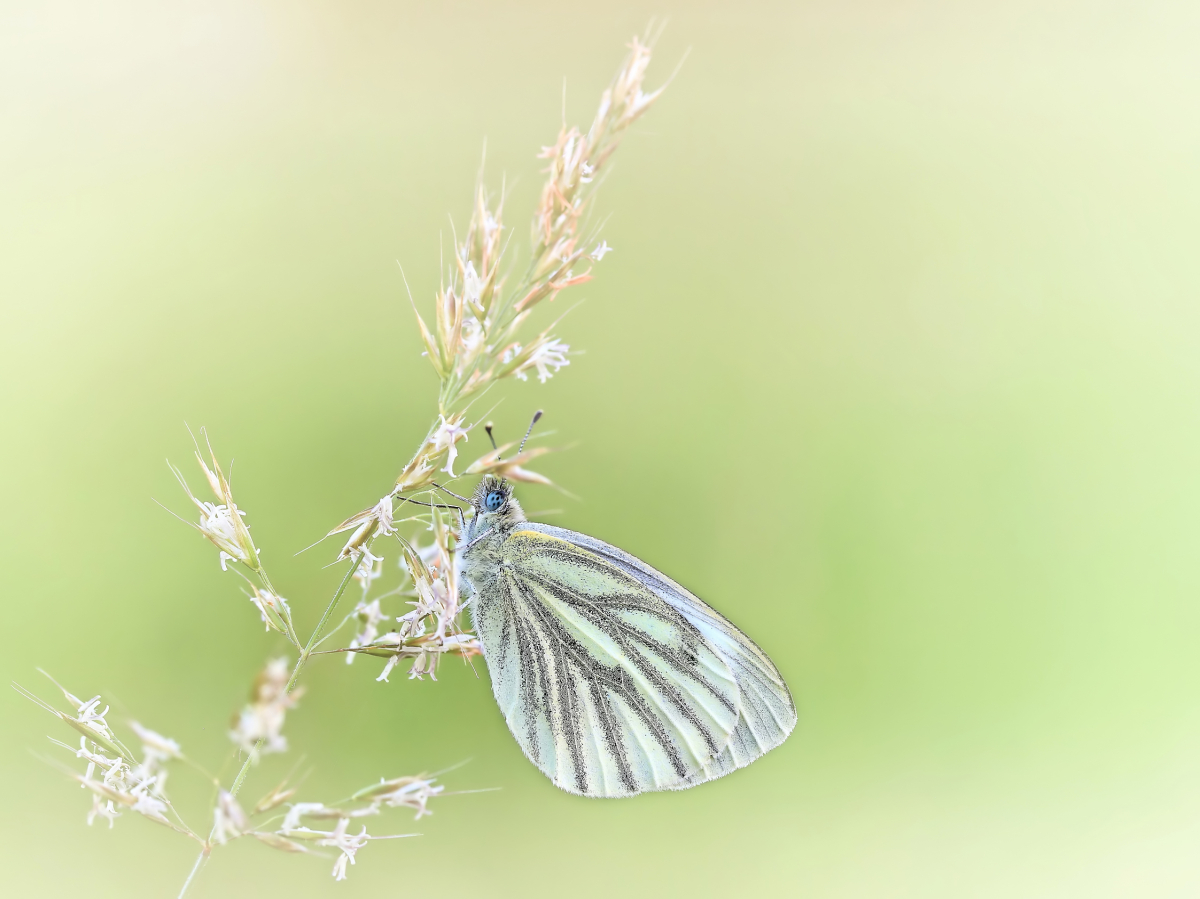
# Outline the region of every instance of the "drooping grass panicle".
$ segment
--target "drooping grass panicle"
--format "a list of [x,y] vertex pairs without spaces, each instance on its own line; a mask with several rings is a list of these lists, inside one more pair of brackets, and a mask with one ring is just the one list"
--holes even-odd
[[[434,327],[430,329],[418,312],[417,321],[427,354],[440,381],[439,408],[443,421],[467,399],[506,377],[521,377],[534,370],[542,382],[567,363],[568,346],[546,330],[530,338],[521,337],[532,310],[543,301],[552,300],[562,291],[591,279],[591,266],[612,249],[600,242],[590,252],[581,225],[590,210],[599,175],[628,130],[660,95],[663,88],[647,92],[642,88],[652,52],[648,44],[634,38],[629,53],[611,85],[604,91],[592,125],[586,132],[564,125],[554,144],[544,147],[538,157],[547,160],[546,177],[532,222],[532,245],[526,274],[510,286],[500,274],[504,254],[503,195],[494,204],[480,178],[465,238],[455,244],[454,262],[435,299]],[[424,486],[409,479],[406,490]]]
[[[333,804],[295,801],[298,789],[281,782],[251,807],[238,798],[248,778],[266,756],[290,751],[284,727],[305,691],[299,679],[315,654],[371,655],[382,660],[381,682],[408,659],[408,679],[434,679],[445,656],[460,656],[468,666],[483,649],[465,619],[470,600],[459,581],[455,555],[461,527],[470,511],[450,485],[456,478],[487,476],[557,486],[527,466],[552,449],[499,446],[465,466],[459,458],[477,425],[473,403],[505,379],[546,381],[570,364],[570,347],[556,333],[560,321],[534,329],[536,308],[593,277],[593,269],[612,248],[587,226],[601,175],[627,131],[663,91],[644,89],[651,42],[634,38],[587,131],[564,125],[554,142],[542,148],[546,179],[532,216],[529,255],[521,276],[507,254],[511,236],[503,223],[505,190],[492,194],[479,176],[465,232],[454,235],[454,254],[436,294],[431,325],[417,312],[420,340],[439,381],[434,420],[386,494],[327,533],[348,535],[333,564],[349,564],[308,639],[300,638],[290,602],[272,584],[244,511],[235,501],[230,479],[202,428],[204,451],[195,439],[195,457],[212,497],[195,494],[181,469],[167,462],[195,510],[189,524],[217,549],[219,566],[244,578],[243,590],[268,635],[277,644],[252,684],[248,701],[233,715],[227,731],[238,767],[232,779],[220,779],[187,757],[178,741],[135,720],[114,727],[100,695],[84,700],[56,683],[71,710],[62,710],[21,687],[16,688],[73,730],[79,746],[52,739],[73,765],[66,770],[91,796],[88,824],[101,817],[112,827],[121,816],[143,817],[200,843],[200,852],[179,896],[185,896],[215,848],[248,837],[279,851],[300,854],[334,853],[333,877],[342,880],[368,842],[411,834],[369,834],[363,820],[403,807],[423,818],[444,789],[434,776],[414,775],[380,780]],[[168,777],[182,765],[197,771],[213,788],[207,835],[188,825],[165,791]],[[357,583],[355,607],[327,634],[326,629],[351,581]],[[354,625],[347,646],[321,650],[347,623]]]

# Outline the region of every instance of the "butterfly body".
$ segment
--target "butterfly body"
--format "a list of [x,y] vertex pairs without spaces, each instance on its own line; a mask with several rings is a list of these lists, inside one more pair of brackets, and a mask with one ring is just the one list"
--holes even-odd
[[670,579],[616,547],[575,532],[527,521],[505,483],[489,476],[476,493],[458,555],[461,578],[472,594],[472,613],[500,709],[524,753],[560,788],[584,796],[617,797],[653,790],[688,788],[747,764],[783,741],[795,725],[796,713],[785,684],[766,655],[728,621]]

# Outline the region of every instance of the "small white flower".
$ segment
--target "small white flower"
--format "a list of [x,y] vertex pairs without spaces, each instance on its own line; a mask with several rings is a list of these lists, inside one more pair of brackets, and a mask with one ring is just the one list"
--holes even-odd
[[[165,797],[165,788],[168,772],[163,767],[167,761],[182,758],[181,748],[177,742],[145,727],[135,721],[131,721],[130,726],[142,742],[143,754],[143,761],[128,773],[131,780],[138,783],[154,783],[154,792],[160,797]],[[119,765],[115,765],[106,776],[106,782]]]
[[320,813],[327,811],[326,806],[319,802],[310,802],[308,803],[296,803],[291,805],[279,829],[280,832],[292,831],[300,828],[302,818],[306,816],[315,815],[326,817]]
[[582,162],[580,168],[581,172],[580,181],[582,183],[590,183],[594,177],[595,168],[586,162]]
[[363,589],[364,595],[369,591],[372,583],[382,575],[384,558],[373,554],[367,546],[362,546],[359,564],[353,576]]
[[401,656],[398,654],[389,657],[386,662],[384,667],[380,674],[376,679],[376,682],[380,682],[389,683],[389,676],[400,660]]
[[553,340],[543,345],[535,355],[533,361],[538,373],[539,381],[543,383],[552,376],[551,368],[556,372],[570,363],[566,356],[570,346],[557,340]]
[[416,810],[416,820],[431,813],[426,806],[430,799],[443,792],[444,786],[435,784],[433,779],[412,778],[406,777],[386,784],[393,787],[389,791],[378,794],[371,799],[372,803],[390,808],[408,807]]
[[248,551],[237,542],[238,530],[234,525],[233,515],[244,516],[244,512],[221,505],[201,501],[197,503],[200,510],[199,530],[220,549],[219,561],[223,571],[227,570],[227,561],[238,561],[248,565],[250,559]]
[[88,763],[85,774],[83,787],[87,788],[87,782],[92,781],[97,767],[103,772],[102,782],[108,787],[120,792],[127,792],[131,785],[152,776],[152,772],[142,776],[137,776],[125,760],[119,757],[112,759],[107,758],[102,752],[90,750],[87,745],[89,741],[86,737],[80,736],[80,749],[75,751],[76,758],[86,759]]
[[236,800],[229,792],[222,790],[219,795],[217,804],[214,810],[214,837],[218,843],[224,844],[230,839],[236,838],[250,829],[250,820]]
[[[359,630],[348,646],[352,649],[364,646],[374,641],[377,637],[379,624],[386,620],[387,616],[381,611],[379,598],[368,604],[364,600],[358,603],[353,614],[360,624]],[[347,664],[352,663],[357,653],[351,652],[346,654]]]
[[152,778],[137,785],[129,792],[134,799],[132,810],[147,817],[160,822],[166,822],[165,813],[168,808],[166,803],[152,795],[152,791],[155,787],[156,779]]
[[182,758],[181,748],[177,741],[173,740],[145,727],[136,721],[130,721],[129,725],[143,744],[143,752],[147,761],[157,765],[172,759]]
[[98,695],[87,701],[80,703],[77,709],[76,721],[109,741],[113,740],[113,735],[106,722],[104,717],[109,711],[107,704],[102,712],[97,711],[102,698]]
[[113,828],[115,819],[121,814],[115,810],[112,800],[105,800],[93,792],[92,798],[93,802],[92,808],[87,815],[87,825],[92,825],[96,817],[103,817],[108,821],[110,829]]
[[353,515],[328,532],[327,537],[353,529],[353,533],[344,546],[337,557],[339,561],[350,557],[358,552],[376,536],[389,536],[396,531],[393,521],[393,494],[389,493],[371,507]]
[[396,640],[398,644],[411,639],[426,635],[425,618],[431,614],[432,610],[419,598],[417,602],[411,603],[415,608],[404,615],[398,616],[396,620],[401,626],[396,636]]
[[102,780],[105,785],[121,792],[128,792],[139,782],[130,765],[121,758],[117,758],[105,771]]
[[286,622],[290,616],[290,610],[286,599],[279,595],[257,587],[252,587],[253,591],[249,598],[259,611],[265,630],[281,630],[275,619]]
[[512,373],[521,380],[527,380],[527,371],[531,368],[536,369],[538,380],[543,384],[560,369],[570,364],[567,356],[570,346],[556,339],[539,341],[529,353],[528,358]]
[[602,241],[589,255],[595,261],[601,261],[606,254],[613,251],[613,248],[607,245],[607,241]]
[[381,499],[371,511],[378,524],[378,536],[391,536],[396,530],[393,523],[393,496],[388,494]]
[[409,672],[409,679],[422,679],[427,674],[436,682],[436,670],[439,654],[428,652],[423,649],[415,657]]
[[88,739],[84,736],[80,736],[80,748],[74,752],[77,758],[86,759],[88,763],[85,776],[86,780],[92,780],[97,765],[106,772],[117,760],[111,760],[98,751],[94,752],[88,748]]
[[290,694],[286,694],[286,685],[289,678],[289,666],[286,658],[278,658],[270,661],[257,678],[253,690],[251,703],[247,704],[239,714],[233,729],[229,733],[229,738],[244,751],[253,754],[259,741],[263,741],[261,753],[275,753],[287,751],[287,740],[281,733],[287,711],[295,706],[303,691],[298,688]]
[[347,863],[354,864],[357,851],[364,847],[369,839],[365,825],[358,835],[347,834],[346,829],[350,822],[350,818],[340,818],[333,832],[327,837],[317,841],[317,845],[336,848],[342,853],[335,863],[332,873],[334,879],[340,881],[346,879]]
[[447,449],[447,462],[443,469],[451,478],[455,477],[452,467],[457,455],[456,443],[460,440],[468,440],[468,429],[461,427],[462,416],[453,416],[449,419],[441,415],[441,423],[434,435],[433,442],[433,451],[437,453]]

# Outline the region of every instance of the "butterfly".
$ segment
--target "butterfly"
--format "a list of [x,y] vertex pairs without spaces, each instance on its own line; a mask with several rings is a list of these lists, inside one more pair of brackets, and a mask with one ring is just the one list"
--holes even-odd
[[495,697],[511,731],[527,757],[562,790],[588,797],[622,797],[649,791],[688,788],[743,767],[782,743],[795,727],[797,712],[785,682],[767,655],[729,621],[677,583],[635,557],[600,540],[562,528],[527,521],[507,481],[488,474],[470,499],[474,514],[466,519],[456,559],[461,583],[470,590],[473,622],[483,648]]

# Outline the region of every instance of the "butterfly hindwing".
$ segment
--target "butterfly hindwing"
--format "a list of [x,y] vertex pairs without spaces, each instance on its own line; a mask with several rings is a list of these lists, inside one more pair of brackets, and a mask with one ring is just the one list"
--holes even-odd
[[718,776],[729,766],[730,741],[741,721],[740,691],[735,672],[699,626],[621,566],[584,546],[534,524],[513,531],[501,546],[498,576],[475,596],[474,620],[486,652],[494,693],[509,726],[528,757],[562,789],[588,796],[622,796],[650,790],[678,789]]
[[793,729],[797,720],[796,710],[785,682],[767,655],[733,624],[673,580],[630,554],[595,538],[549,525],[526,524],[527,529],[563,540],[620,570],[682,615],[702,634],[705,640],[726,662],[737,684],[739,696],[739,716],[736,728],[709,777],[717,777],[748,764],[783,742]]

